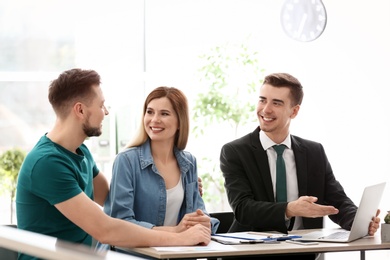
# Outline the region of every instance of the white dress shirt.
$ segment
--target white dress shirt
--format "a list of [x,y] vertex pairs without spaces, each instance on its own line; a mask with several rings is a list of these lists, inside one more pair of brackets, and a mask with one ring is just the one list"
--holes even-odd
[[[285,162],[286,170],[287,196],[287,201],[293,201],[298,199],[299,195],[295,160],[293,151],[291,147],[291,138],[289,133],[284,142],[277,144],[270,139],[262,130],[259,134],[260,142],[267,153],[272,181],[273,185],[274,196],[276,196],[276,164],[277,154],[273,147],[275,145],[285,144],[286,148],[283,154],[283,158]],[[301,217],[296,217],[294,223],[293,229],[298,229],[302,227],[302,221]],[[286,225],[289,225],[289,221],[287,221]]]

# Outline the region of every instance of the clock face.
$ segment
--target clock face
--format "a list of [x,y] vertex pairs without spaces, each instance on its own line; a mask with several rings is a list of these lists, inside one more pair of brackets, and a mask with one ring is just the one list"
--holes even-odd
[[282,7],[281,18],[281,22],[283,29],[287,35],[291,38],[299,41],[306,42],[312,41],[318,38],[322,33],[326,27],[327,19],[326,9],[321,0],[286,0]]

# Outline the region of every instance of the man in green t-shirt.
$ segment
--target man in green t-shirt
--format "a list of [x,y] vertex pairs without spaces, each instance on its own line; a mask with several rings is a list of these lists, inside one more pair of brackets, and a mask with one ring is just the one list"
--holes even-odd
[[[105,116],[109,113],[104,104],[105,100],[100,85],[100,76],[92,70],[71,69],[60,74],[58,78],[51,83],[48,97],[57,118],[52,130],[43,136],[28,154],[24,161],[19,174],[17,187],[16,204],[18,228],[56,237],[63,240],[90,245],[93,237],[100,242],[116,246],[132,247],[149,246],[188,245],[206,244],[210,243],[210,229],[199,224],[193,226],[181,233],[158,231],[147,229],[123,220],[112,218],[105,214],[97,204],[103,205],[109,190],[109,186],[107,180],[97,167],[89,150],[83,143],[87,137],[98,136],[102,134],[102,122]],[[35,259],[31,256],[21,254],[19,259]]]

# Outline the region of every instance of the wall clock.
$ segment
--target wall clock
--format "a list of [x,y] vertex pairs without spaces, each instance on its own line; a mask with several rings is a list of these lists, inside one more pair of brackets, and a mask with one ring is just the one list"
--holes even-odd
[[286,0],[282,6],[281,17],[281,24],[284,31],[290,38],[300,41],[304,42],[308,42],[312,41],[316,39],[322,34],[325,29],[327,21],[327,15],[325,7],[321,0]]

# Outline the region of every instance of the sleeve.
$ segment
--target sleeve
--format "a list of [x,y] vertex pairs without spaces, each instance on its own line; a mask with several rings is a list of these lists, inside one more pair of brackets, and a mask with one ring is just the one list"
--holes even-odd
[[31,190],[35,195],[44,199],[53,205],[63,202],[77,195],[83,191],[80,188],[76,178],[76,174],[70,164],[61,157],[54,155],[50,155],[45,157],[44,157],[35,164],[31,174]]
[[[187,154],[188,158],[191,162],[192,164],[192,168],[190,171],[192,178],[191,176],[191,180],[186,186],[186,198],[192,198],[193,202],[192,204],[192,201],[187,201],[186,205],[194,205],[194,207],[189,207],[192,209],[188,210],[188,212],[192,212],[197,209],[201,209],[205,214],[209,215],[209,214],[206,209],[205,206],[204,202],[199,192],[199,187],[197,169],[197,162],[195,157],[188,153]],[[211,230],[212,234],[215,234],[217,230],[220,223],[218,219],[210,217],[211,223]]]
[[136,181],[135,177],[135,173],[133,168],[136,164],[130,161],[128,157],[121,153],[119,153],[115,159],[113,165],[113,169],[111,182],[110,186],[109,197],[104,207],[104,211],[109,215],[116,218],[122,219],[147,228],[152,228],[154,225],[150,223],[142,221],[137,221],[135,217],[134,209],[135,193],[135,185]]
[[335,207],[339,210],[339,213],[335,215],[329,215],[329,217],[332,221],[340,226],[345,229],[350,230],[357,210],[357,206],[353,202],[346,194],[343,187],[335,177],[322,145],[320,145],[321,152],[324,157],[326,177],[325,182],[325,191],[324,204],[331,205]]
[[100,171],[96,164],[96,163],[90,151],[85,144],[82,144],[80,147],[80,148],[83,152],[85,156],[86,156],[88,161],[91,162],[92,166],[93,178],[94,178],[98,175]]
[[94,178],[98,175],[100,171],[98,167],[97,167],[95,163],[93,166],[93,178]]
[[265,185],[264,174],[260,173],[257,167],[258,154],[253,154],[253,152],[242,144],[234,143],[236,144],[229,143],[222,146],[220,157],[220,167],[224,177],[227,196],[230,204],[234,212],[236,220],[242,225],[241,229],[252,230],[273,230],[286,233],[287,229],[285,221],[285,210],[288,203],[276,203],[270,200]]

